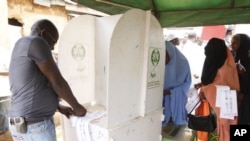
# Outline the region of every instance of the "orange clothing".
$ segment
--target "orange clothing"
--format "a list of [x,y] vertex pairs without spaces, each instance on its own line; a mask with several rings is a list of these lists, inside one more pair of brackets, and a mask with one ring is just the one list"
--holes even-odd
[[[223,66],[222,67],[218,69],[216,76],[213,82],[205,86],[201,86],[201,92],[203,92],[212,109],[213,109],[216,114],[217,120],[217,133],[219,136],[219,141],[230,141],[230,125],[235,124],[237,124],[237,117],[236,117],[232,120],[228,119],[224,119],[219,117],[220,113],[220,108],[216,107],[215,108],[216,94],[216,85],[224,85],[229,86],[232,90],[236,90],[238,91],[240,90],[239,81],[238,75],[234,59],[229,49],[227,49],[227,58]],[[198,139],[202,141],[207,141],[208,139],[208,134],[209,133],[205,132],[198,131],[197,134]],[[198,113],[204,115],[205,115],[209,114],[205,110],[203,113]]]
[[[203,100],[197,109],[196,108],[195,114],[197,115],[201,115],[206,116],[210,114],[210,111],[209,104],[205,99],[204,102]],[[201,141],[208,141],[208,132],[198,131],[197,132],[197,138]]]

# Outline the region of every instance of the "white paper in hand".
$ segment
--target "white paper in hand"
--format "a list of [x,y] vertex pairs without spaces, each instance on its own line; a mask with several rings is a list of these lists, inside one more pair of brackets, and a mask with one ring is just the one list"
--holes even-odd
[[187,94],[188,100],[185,106],[186,109],[189,114],[194,108],[195,110],[195,107],[198,107],[200,103],[200,99],[198,94],[198,90],[194,88],[191,88],[188,92]]

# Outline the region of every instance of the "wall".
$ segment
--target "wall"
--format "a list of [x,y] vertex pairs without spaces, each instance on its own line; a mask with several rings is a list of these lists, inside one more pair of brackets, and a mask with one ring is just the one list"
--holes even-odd
[[28,35],[29,33],[30,27],[34,22],[35,21],[42,18],[46,18],[51,20],[55,23],[60,33],[64,27],[67,23],[68,22],[67,13],[64,6],[54,6],[48,7],[35,4],[33,4],[33,0],[8,0],[8,18],[14,18],[18,19],[19,22],[23,23],[23,35]]
[[0,48],[7,46],[8,42],[8,40],[6,34],[8,32],[7,29],[8,22],[7,17],[7,1],[5,0],[1,0],[0,3],[1,14],[0,23],[0,38],[1,36],[0,43]]

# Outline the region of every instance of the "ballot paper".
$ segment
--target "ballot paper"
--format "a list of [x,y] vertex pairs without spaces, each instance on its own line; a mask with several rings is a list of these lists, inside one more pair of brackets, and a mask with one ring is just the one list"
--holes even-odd
[[230,87],[226,86],[218,85],[216,87],[216,102],[215,106],[220,108],[220,118],[230,119],[234,119],[234,117],[238,115],[237,104],[237,99],[236,90],[230,90]]
[[84,117],[80,117],[72,116],[70,117],[71,125],[71,126],[76,128],[77,135],[78,141],[93,141],[92,130],[91,132],[90,126],[90,122],[96,120],[97,120],[106,115],[106,111],[98,111],[91,113],[87,113]]
[[200,103],[200,99],[198,94],[198,90],[194,88],[190,88],[190,89],[187,94],[188,101],[187,102],[185,106],[186,109],[188,113],[192,112],[192,110],[193,110],[197,107],[198,107]]

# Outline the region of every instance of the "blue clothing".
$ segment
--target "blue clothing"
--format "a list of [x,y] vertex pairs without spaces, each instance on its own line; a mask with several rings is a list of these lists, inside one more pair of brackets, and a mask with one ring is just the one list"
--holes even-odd
[[175,125],[185,125],[187,122],[187,112],[185,108],[185,105],[187,101],[187,97],[186,93],[187,93],[190,87],[191,83],[191,74],[190,67],[188,61],[184,55],[170,42],[166,42],[166,49],[169,55],[170,59],[170,60],[165,66],[164,86],[164,90],[170,90],[171,95],[165,95],[163,99],[164,114],[165,118],[164,116],[163,126],[166,126],[170,119],[171,117]]
[[18,133],[17,134],[15,125],[9,125],[9,128],[11,132],[13,140],[28,141],[56,141],[56,134],[55,127],[54,123],[53,118],[51,118],[40,122],[28,125],[27,126],[27,132],[25,133]]

